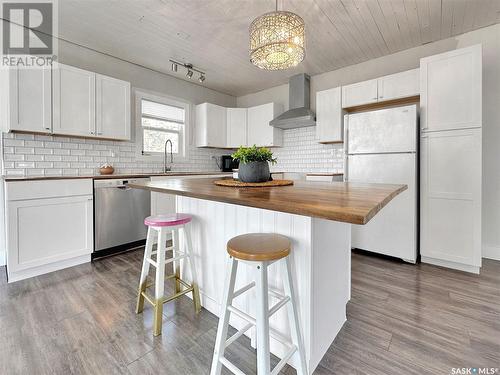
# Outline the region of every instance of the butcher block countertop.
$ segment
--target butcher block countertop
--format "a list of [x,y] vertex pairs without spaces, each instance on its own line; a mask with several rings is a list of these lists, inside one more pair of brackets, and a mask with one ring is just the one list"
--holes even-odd
[[163,181],[139,183],[132,183],[128,185],[130,187],[171,194],[240,205],[313,217],[355,224],[366,224],[369,220],[398,194],[407,189],[407,185],[369,184],[365,183],[321,182],[293,181],[295,185],[275,187],[239,188],[220,186],[213,184],[216,178],[171,179]]
[[71,179],[92,179],[96,180],[103,179],[123,179],[142,178],[162,176],[171,176],[175,177],[199,175],[232,175],[232,172],[213,172],[215,171],[207,172],[182,172],[170,171],[172,172],[160,173],[151,173],[129,174],[121,174],[101,175],[61,176],[4,176],[3,178],[5,182],[20,181],[54,180]]

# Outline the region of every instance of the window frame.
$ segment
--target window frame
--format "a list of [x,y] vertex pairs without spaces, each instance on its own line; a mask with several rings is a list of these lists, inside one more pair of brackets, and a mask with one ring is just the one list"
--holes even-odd
[[182,132],[174,130],[168,130],[168,132],[179,134],[179,152],[174,155],[174,163],[186,161],[189,157],[189,152],[191,120],[191,113],[192,105],[187,101],[158,93],[154,93],[141,90],[135,90],[135,98],[136,138],[135,136],[137,158],[146,161],[163,161],[164,153],[160,152],[143,153],[143,145],[144,129],[151,129],[158,130],[157,128],[151,127],[142,127],[142,100],[151,101],[157,103],[184,109],[184,128]]

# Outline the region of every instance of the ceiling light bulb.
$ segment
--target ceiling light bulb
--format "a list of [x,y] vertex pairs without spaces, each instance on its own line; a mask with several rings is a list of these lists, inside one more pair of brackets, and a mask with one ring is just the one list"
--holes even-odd
[[204,75],[200,75],[199,79],[198,79],[200,83],[203,83],[204,82],[206,77]]
[[173,72],[177,72],[178,66],[176,63],[172,63],[171,68]]
[[189,69],[188,68],[188,72],[187,70],[186,76],[191,79],[193,75],[193,71]]

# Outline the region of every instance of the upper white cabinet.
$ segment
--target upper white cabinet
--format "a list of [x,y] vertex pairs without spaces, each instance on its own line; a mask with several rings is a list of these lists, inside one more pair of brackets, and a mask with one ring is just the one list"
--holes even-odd
[[248,108],[247,118],[248,124],[248,138],[247,136],[248,145],[267,146],[267,147],[282,146],[283,142],[283,132],[281,129],[270,126],[269,122],[283,112],[283,107],[275,102]]
[[378,88],[378,101],[382,101],[391,100],[414,96],[419,95],[419,81],[420,77],[419,68],[378,78],[377,82]]
[[243,146],[250,146],[255,145],[263,147],[281,146],[283,141],[283,130],[270,126],[269,122],[283,112],[282,106],[275,103],[270,103],[254,107],[246,108],[227,108],[208,103],[204,103],[196,106],[196,147],[236,148]]
[[221,106],[209,103],[203,103],[196,106],[196,147],[219,147],[223,148],[226,147],[226,123],[227,119],[226,112],[226,108]]
[[482,49],[480,44],[466,48],[460,49],[421,59],[420,76],[421,98],[421,130],[432,131],[480,127],[482,123]]
[[27,131],[41,133],[50,133],[52,130],[52,86],[51,78],[52,74],[50,67],[41,68],[37,69],[33,68],[11,67],[3,72],[5,81],[2,86],[5,101],[2,107],[4,114],[3,120],[5,125],[4,130],[10,130]]
[[100,137],[116,139],[129,140],[131,131],[130,116],[130,83],[128,82],[98,74],[96,74],[96,135]]
[[54,67],[53,74],[53,132],[57,134],[84,136],[95,136],[95,73],[62,64],[58,64]]
[[385,76],[379,78],[347,85],[342,87],[342,107],[347,108],[398,99],[420,95],[419,82],[419,68]]
[[341,87],[316,92],[316,134],[318,142],[323,143],[335,143],[343,141],[343,121],[342,98],[342,91]]
[[230,148],[235,148],[247,145],[247,108],[227,108],[227,137],[226,146]]
[[130,107],[130,83],[59,63],[52,67],[32,68],[12,67],[0,72],[2,80],[0,88],[1,96],[1,113],[4,131],[16,131],[105,138],[121,140],[131,140]]
[[374,80],[365,81],[352,84],[342,87],[342,107],[345,108],[357,106],[366,104],[375,103],[378,101],[378,96],[377,79],[372,79]]

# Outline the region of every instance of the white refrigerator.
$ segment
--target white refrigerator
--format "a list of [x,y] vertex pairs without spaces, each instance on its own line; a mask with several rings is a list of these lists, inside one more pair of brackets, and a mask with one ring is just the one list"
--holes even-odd
[[416,104],[371,111],[345,115],[344,123],[345,139],[345,182],[358,182],[400,184],[405,184],[409,187],[392,201],[366,225],[352,226],[352,247],[403,259],[408,262],[415,263],[417,258],[418,194],[418,113]]

